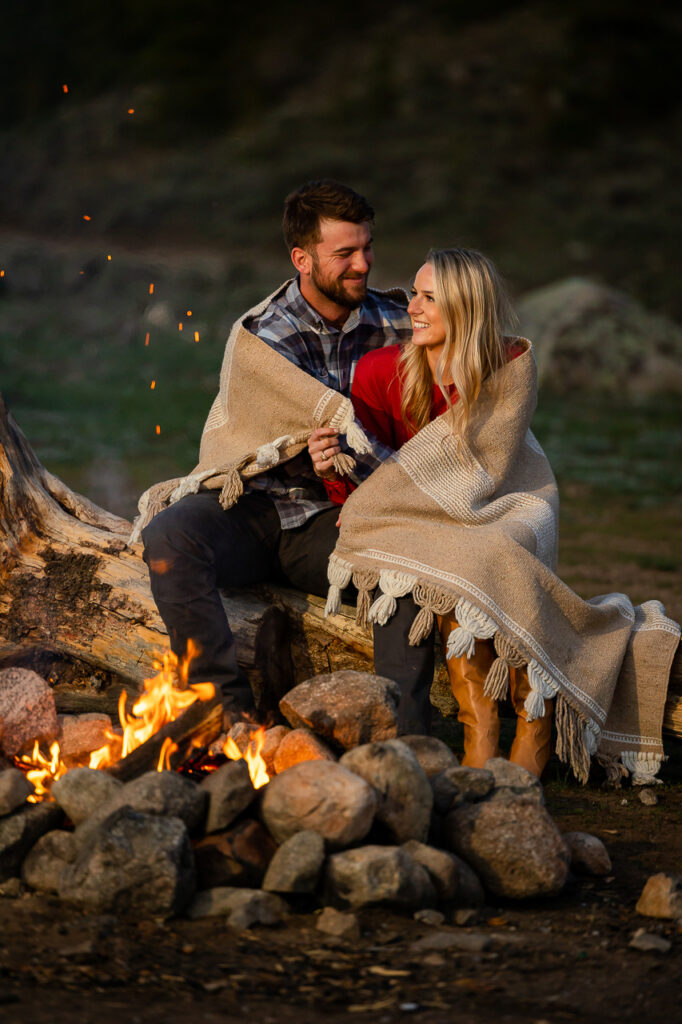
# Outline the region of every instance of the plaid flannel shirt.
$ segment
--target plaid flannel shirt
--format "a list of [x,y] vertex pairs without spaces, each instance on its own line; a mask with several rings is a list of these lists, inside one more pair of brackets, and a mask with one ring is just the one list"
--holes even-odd
[[[405,307],[389,296],[370,289],[363,303],[351,313],[340,330],[329,324],[303,299],[297,277],[268,306],[263,313],[244,323],[245,327],[293,363],[328,387],[349,397],[356,365],[363,355],[374,349],[408,340],[412,333],[410,320]],[[280,468],[259,476],[249,483],[249,488],[266,490],[274,499],[283,530],[297,527],[321,510],[332,507],[320,479],[315,476],[308,453],[304,452]],[[373,452],[362,456],[354,454],[357,464],[355,474],[357,481],[364,479],[393,452],[371,437]]]

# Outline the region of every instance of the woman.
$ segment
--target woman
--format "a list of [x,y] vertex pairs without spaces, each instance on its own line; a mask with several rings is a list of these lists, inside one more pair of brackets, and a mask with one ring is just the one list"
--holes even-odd
[[[455,442],[466,436],[467,425],[484,382],[526,349],[519,340],[505,337],[505,327],[512,315],[502,283],[491,261],[478,252],[464,249],[432,250],[415,277],[408,309],[413,325],[412,341],[402,348],[396,345],[369,353],[358,362],[351,398],[361,424],[382,443],[397,450],[436,417],[447,414]],[[482,767],[490,757],[500,756],[498,703],[487,694],[485,684],[496,658],[492,640],[477,640],[472,656],[452,654],[446,661],[451,686],[459,707],[458,718],[464,727],[464,765]],[[525,667],[511,667],[509,693],[517,715],[516,732],[509,759],[540,777],[550,754],[552,702],[547,699],[542,716],[532,718],[524,707],[531,691]],[[331,462],[339,449],[332,431],[310,448],[316,472],[327,480],[331,499],[340,502],[350,493],[347,483],[335,479]],[[444,650],[458,623],[451,613],[436,616]]]

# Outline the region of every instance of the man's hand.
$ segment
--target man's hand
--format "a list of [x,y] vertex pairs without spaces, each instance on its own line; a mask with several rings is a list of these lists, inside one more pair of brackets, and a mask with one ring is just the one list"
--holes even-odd
[[338,442],[338,434],[332,427],[322,427],[313,431],[308,441],[308,448],[315,474],[322,479],[333,480],[339,479],[333,465],[333,457],[341,452]]

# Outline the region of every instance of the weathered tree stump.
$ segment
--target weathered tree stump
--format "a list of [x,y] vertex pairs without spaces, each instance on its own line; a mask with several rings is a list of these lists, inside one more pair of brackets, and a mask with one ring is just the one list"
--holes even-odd
[[[151,594],[141,546],[128,544],[132,524],[78,495],[42,466],[0,397],[0,665],[21,664],[34,657],[49,661],[50,654],[80,667],[73,677],[54,683],[58,710],[72,712],[99,710],[114,714],[121,688],[137,694],[142,680],[154,674],[153,656],[167,648],[168,639]],[[355,624],[351,608],[325,620],[323,599],[284,588],[265,586],[222,595],[237,644],[239,660],[249,678],[260,711],[275,711],[280,697],[294,684],[317,673],[347,668],[372,670],[372,635]],[[679,648],[673,666],[664,724],[665,731],[682,738],[682,652]],[[431,700],[444,713],[453,710],[443,662],[439,664]]]

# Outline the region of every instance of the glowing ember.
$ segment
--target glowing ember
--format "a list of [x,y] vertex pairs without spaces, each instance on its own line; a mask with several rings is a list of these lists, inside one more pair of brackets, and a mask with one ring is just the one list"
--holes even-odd
[[150,334],[148,331],[145,336],[145,346],[148,347],[150,342]]
[[159,424],[157,424],[156,427],[156,434],[159,435],[160,435],[161,431],[161,428]]
[[156,385],[156,381],[154,380],[152,380],[150,385],[150,389],[153,390],[155,389]]
[[69,89],[67,84],[63,84],[62,87],[62,89],[64,94],[68,94]]
[[254,788],[258,789],[268,783],[269,777],[261,752],[265,742],[265,725],[251,732],[248,745],[243,755],[234,740],[228,736],[223,747],[223,752],[230,760],[239,760],[243,758],[246,761]]
[[149,293],[151,296],[154,292],[154,284],[152,283],[150,283],[149,288]]
[[183,330],[183,323],[181,320],[178,325],[178,330],[181,331]]
[[107,260],[110,261],[112,260],[112,258],[111,254],[107,254]]
[[194,334],[194,338],[195,342],[199,342],[199,340],[200,336],[199,331],[195,331]]
[[83,215],[83,220],[86,221],[91,221],[91,216],[89,215]]
[[[197,700],[205,701],[214,698],[215,689],[212,683],[191,684],[182,690],[177,684],[186,684],[189,664],[195,652],[190,642],[187,657],[180,663],[172,651],[164,652],[161,661],[155,660],[154,665],[158,675],[144,681],[144,693],[133,703],[131,715],[126,710],[127,693],[122,691],[119,701],[118,712],[123,734],[120,736],[112,732],[107,731],[108,744],[90,754],[90,768],[103,768],[115,763],[133,751],[168,723],[173,721]],[[170,758],[176,747],[172,740],[166,740],[163,745],[157,770],[162,770],[170,764]]]
[[187,316],[190,317],[192,316],[192,312],[191,310],[187,310],[186,313]]
[[68,769],[61,760],[59,743],[55,740],[50,746],[50,754],[49,758],[41,753],[38,740],[36,741],[31,755],[23,755],[17,761],[17,766],[24,770],[28,779],[35,786],[35,792],[27,798],[29,802],[35,803],[43,800],[49,793],[49,787],[53,781],[62,777]]
[[128,114],[131,115],[135,113],[135,112],[134,108],[128,108]]

